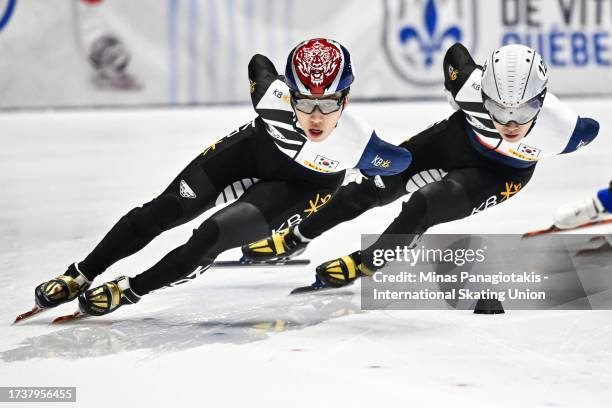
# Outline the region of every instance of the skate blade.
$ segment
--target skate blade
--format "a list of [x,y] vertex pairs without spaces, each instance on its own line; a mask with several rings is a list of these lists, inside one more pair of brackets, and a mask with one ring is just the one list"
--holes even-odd
[[579,225],[575,227],[566,229],[560,229],[554,226],[552,226],[546,229],[533,231],[523,234],[522,238],[527,238],[539,236],[554,233],[571,231],[596,226],[612,223],[612,218],[604,220],[591,222]]
[[321,288],[316,288],[311,285],[307,286],[294,288],[289,294],[290,295],[296,295],[300,294],[309,293],[319,290],[323,289]]
[[31,310],[22,314],[18,315],[13,323],[14,324],[16,324],[35,316],[48,309],[39,308],[38,306],[34,306]]
[[311,264],[309,259],[282,259],[280,260],[256,261],[247,260],[229,261],[217,261],[213,263],[212,267],[234,267],[249,266],[253,267],[260,266],[302,266]]
[[319,286],[312,285],[300,287],[293,289],[289,294],[290,296],[295,295],[306,294],[310,293],[323,292],[334,290],[342,289],[351,286],[353,282],[340,287],[336,287],[327,285]]
[[557,232],[561,231],[560,229],[554,226],[545,229],[532,231],[523,234],[522,237],[523,239],[526,238],[538,236]]
[[79,311],[77,311],[72,314],[58,317],[52,321],[52,324],[60,324],[68,322],[74,321],[85,318],[88,315],[86,315]]

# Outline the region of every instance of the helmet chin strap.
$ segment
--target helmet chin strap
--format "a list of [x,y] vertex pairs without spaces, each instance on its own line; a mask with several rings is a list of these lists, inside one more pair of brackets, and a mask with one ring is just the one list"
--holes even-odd
[[539,111],[534,118],[533,117],[532,123],[530,127],[526,133],[524,137],[525,138],[527,137],[533,128],[536,122],[539,115]]
[[303,136],[306,137],[306,134],[304,130],[299,122],[297,118],[296,109],[292,104],[293,116],[293,126],[296,131]]
[[[339,113],[340,111],[340,117],[343,113],[345,108],[346,103],[346,99],[345,99],[342,104],[342,108],[341,106]],[[339,121],[336,124],[337,127]]]
[[346,98],[348,95],[348,91],[344,97],[345,98],[340,109],[340,116],[334,128],[336,128],[338,125],[341,115],[342,115],[345,108],[346,102]]

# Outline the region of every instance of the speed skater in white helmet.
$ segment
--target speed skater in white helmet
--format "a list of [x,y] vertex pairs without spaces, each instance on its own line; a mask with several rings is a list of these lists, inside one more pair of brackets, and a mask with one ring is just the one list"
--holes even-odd
[[495,127],[504,141],[515,143],[524,138],[542,108],[547,89],[549,75],[548,70],[541,56],[534,50],[520,44],[512,44],[497,49],[490,55],[483,67],[483,72],[481,82],[483,102],[484,106],[493,120]]

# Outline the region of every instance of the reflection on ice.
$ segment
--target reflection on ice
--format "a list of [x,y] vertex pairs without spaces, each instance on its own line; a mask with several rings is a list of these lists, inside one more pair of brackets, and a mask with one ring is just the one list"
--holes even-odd
[[263,305],[258,308],[224,315],[218,318],[203,317],[199,320],[148,318],[112,322],[89,320],[74,323],[65,329],[40,336],[28,338],[12,350],[1,352],[0,357],[5,362],[23,361],[35,358],[51,358],[55,357],[73,359],[103,356],[138,350],[148,350],[156,354],[186,350],[208,344],[221,343],[243,344],[266,339],[271,333],[302,329],[336,318],[360,312],[359,296],[351,292],[334,292],[329,295],[319,294],[303,297],[289,298],[291,303],[271,305]]

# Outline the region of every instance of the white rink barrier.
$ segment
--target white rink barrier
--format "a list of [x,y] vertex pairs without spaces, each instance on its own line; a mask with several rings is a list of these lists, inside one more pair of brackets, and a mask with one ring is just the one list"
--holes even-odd
[[[445,50],[456,41],[462,41],[480,63],[491,50],[503,44],[521,42],[536,48],[544,57],[552,71],[550,89],[560,95],[612,95],[612,0],[346,0],[342,1],[308,0],[0,0],[0,108],[73,107],[174,104],[243,103],[248,101],[247,63],[254,53],[261,53],[270,57],[280,71],[284,70],[286,55],[295,44],[304,39],[317,36],[331,37],[345,45],[352,54],[357,79],[353,88],[353,96],[366,99],[391,98],[442,98],[442,61]],[[116,36],[130,55],[127,81],[108,81],[95,71],[88,59],[95,41],[105,35]]]

